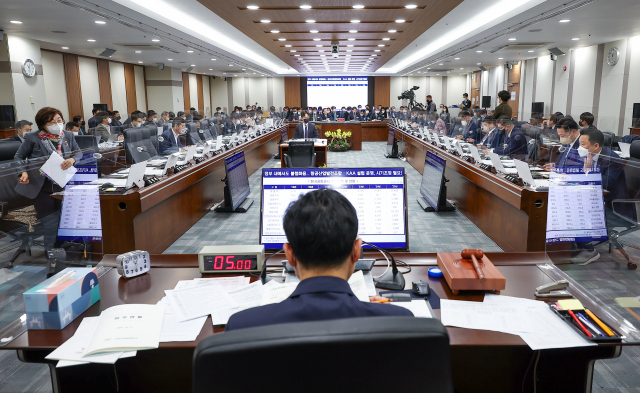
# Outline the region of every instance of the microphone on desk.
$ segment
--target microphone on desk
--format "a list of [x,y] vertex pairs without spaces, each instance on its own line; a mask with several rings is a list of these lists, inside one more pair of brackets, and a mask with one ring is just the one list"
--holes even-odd
[[375,285],[378,288],[393,290],[404,290],[405,286],[405,280],[402,273],[398,270],[396,262],[392,254],[387,251],[367,242],[363,240],[362,243],[367,245],[387,255],[391,258],[391,271],[387,271],[380,277],[378,281]]
[[138,152],[142,152],[146,151],[146,148],[142,146],[140,146],[136,148]]
[[269,259],[275,255],[282,253],[285,250],[281,249],[280,250],[272,254],[266,258],[263,262],[261,272],[259,278],[262,283],[262,284],[266,284],[268,282],[272,280],[272,278],[267,275],[266,270],[267,263],[268,259]]

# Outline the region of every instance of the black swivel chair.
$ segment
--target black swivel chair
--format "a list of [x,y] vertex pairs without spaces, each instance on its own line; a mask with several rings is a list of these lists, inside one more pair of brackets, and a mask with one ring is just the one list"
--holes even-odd
[[140,129],[141,135],[141,143],[145,148],[150,157],[158,156],[158,148],[157,135],[158,131],[156,126],[149,126],[147,127],[143,127]]
[[5,161],[10,161],[14,160],[14,156],[22,144],[22,142],[18,141],[4,141],[0,143],[0,162]]
[[613,148],[614,142],[615,140],[616,142],[616,136],[613,132],[609,131],[602,131],[602,132],[604,136],[604,146],[611,148]]
[[202,142],[198,134],[198,128],[196,124],[194,123],[187,123],[186,128],[186,137],[187,145],[196,145]]
[[315,167],[316,159],[316,155],[314,151],[314,141],[301,141],[299,142],[290,142],[288,148],[288,153],[284,154],[285,164],[287,168],[310,168]]
[[140,128],[130,128],[126,130],[125,137],[125,152],[127,160],[130,164],[134,164],[150,159],[151,156],[144,144],[142,140],[142,133]]
[[[194,354],[193,393],[216,392],[278,391],[283,393],[344,392],[390,392],[453,393],[453,385],[450,364],[449,336],[439,320],[408,317],[365,317],[359,318],[284,324],[237,330],[209,337],[199,343]],[[372,374],[372,359],[405,359],[397,373]],[[273,386],[273,377],[282,374],[286,368],[286,382]],[[251,361],[251,377],[247,378],[247,361]]]

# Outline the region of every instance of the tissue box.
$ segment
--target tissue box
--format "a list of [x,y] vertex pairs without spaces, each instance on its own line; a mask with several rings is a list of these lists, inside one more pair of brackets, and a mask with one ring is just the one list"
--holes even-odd
[[27,328],[35,330],[57,330],[62,329],[100,299],[97,269],[93,268],[67,268],[23,293],[27,320]]

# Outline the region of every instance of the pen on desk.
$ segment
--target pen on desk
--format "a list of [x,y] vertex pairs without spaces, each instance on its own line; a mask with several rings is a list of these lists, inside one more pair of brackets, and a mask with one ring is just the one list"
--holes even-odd
[[372,302],[383,303],[389,302],[389,299],[385,299],[387,298],[383,299],[382,299],[374,301]]
[[585,308],[585,311],[591,318],[593,320],[605,331],[608,336],[615,336],[615,335],[611,329],[598,318],[589,310]]
[[592,335],[585,327],[576,316],[573,312],[572,310],[567,310],[568,312],[574,320],[589,338],[593,337]]
[[602,337],[606,337],[604,333],[603,333],[592,324],[583,314],[579,313],[577,313],[578,318],[590,329],[594,332]]

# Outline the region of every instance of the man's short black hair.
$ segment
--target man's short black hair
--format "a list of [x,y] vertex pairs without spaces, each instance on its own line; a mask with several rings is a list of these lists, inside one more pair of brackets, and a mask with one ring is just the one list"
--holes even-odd
[[430,95],[425,96],[428,98],[432,98],[432,96]]
[[463,93],[463,97],[467,97],[468,99],[468,93]]
[[459,115],[460,118],[467,117],[471,117],[471,113],[470,112],[465,110],[466,111],[461,111]]
[[172,123],[172,127],[178,126],[187,122],[183,119],[179,117],[174,119],[173,119]]
[[75,116],[74,116],[72,120],[75,122],[79,122],[78,123],[81,121],[82,117],[81,115],[77,115]]
[[216,111],[220,111],[221,109],[221,107],[216,107]]
[[306,116],[304,115],[310,116],[309,112],[307,111],[302,111],[301,116],[303,118]]
[[486,116],[483,121],[483,122],[491,124],[495,122],[495,121],[494,117],[490,116]]
[[78,127],[79,129],[80,125],[76,122],[68,122],[66,125],[65,129],[68,130],[73,130],[74,127]]
[[479,115],[486,116],[487,114],[487,110],[485,109],[481,109],[479,113],[481,114]]
[[568,132],[570,132],[570,130],[579,130],[580,128],[577,123],[572,119],[568,119],[566,116],[561,126],[561,127]]
[[604,146],[604,135],[600,130],[593,128],[585,128],[580,131],[580,135],[587,135],[590,143],[593,145],[593,144],[598,143],[599,146],[602,147]]
[[307,268],[332,268],[340,266],[350,254],[358,234],[358,218],[355,209],[348,199],[335,190],[327,189],[320,189],[303,195],[289,206],[284,216],[283,225],[287,240],[291,246],[294,256]]
[[132,113],[130,117],[131,119],[131,121],[137,121],[143,117],[139,114],[134,112],[135,113]]
[[580,120],[585,122],[589,126],[593,125],[594,120],[595,118],[593,114],[589,112],[585,112],[580,115]]
[[92,110],[92,114],[95,115],[96,113],[97,112],[101,110],[98,108],[93,108]]
[[177,114],[178,117],[181,117],[185,115],[185,112],[183,111],[179,111]]
[[34,124],[26,120],[21,120],[17,122],[16,123],[16,129],[21,129],[27,125],[32,126],[30,125]]
[[510,101],[511,95],[508,91],[504,90],[503,90],[498,93],[498,97],[504,102]]
[[498,120],[500,125],[506,126],[508,125],[512,125],[514,124],[512,120],[509,116],[501,116]]

